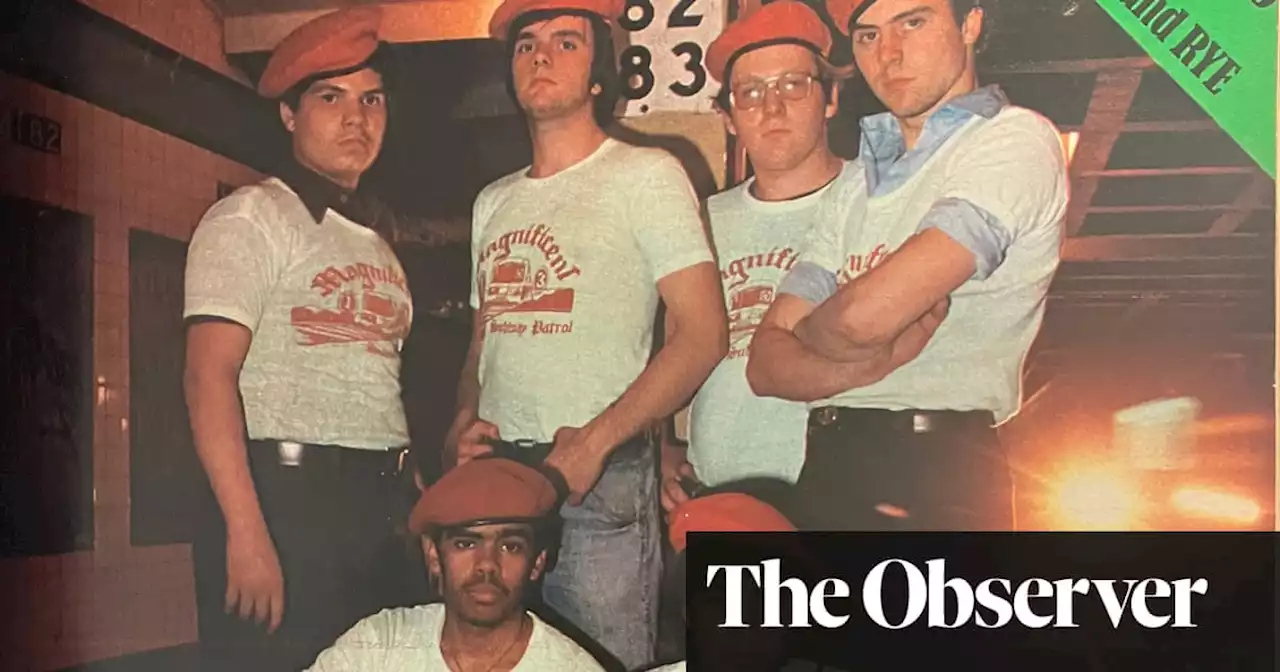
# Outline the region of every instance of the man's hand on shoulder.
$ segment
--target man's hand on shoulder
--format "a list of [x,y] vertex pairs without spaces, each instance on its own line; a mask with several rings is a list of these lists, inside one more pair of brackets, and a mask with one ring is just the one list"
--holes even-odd
[[460,416],[456,421],[446,437],[443,455],[443,466],[446,470],[451,469],[475,458],[492,452],[490,441],[500,440],[500,434],[497,425],[476,417]]

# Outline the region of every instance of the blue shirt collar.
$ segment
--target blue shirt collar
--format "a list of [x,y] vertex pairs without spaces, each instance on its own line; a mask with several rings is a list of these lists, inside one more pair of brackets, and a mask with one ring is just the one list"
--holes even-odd
[[[1000,112],[1009,102],[999,85],[992,84],[980,88],[951,100],[927,119],[922,134],[911,154],[918,155],[919,163],[927,159],[961,126],[975,116],[990,119]],[[860,157],[868,172],[870,190],[874,192],[888,168],[906,153],[905,142],[898,120],[889,112],[864,117],[861,121]],[[907,169],[908,174],[915,169]]]

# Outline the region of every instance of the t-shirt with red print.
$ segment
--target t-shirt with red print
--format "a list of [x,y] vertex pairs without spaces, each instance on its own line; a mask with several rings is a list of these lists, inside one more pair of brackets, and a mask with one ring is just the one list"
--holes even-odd
[[713,260],[693,188],[677,160],[664,150],[634,146],[609,138],[586,159],[549,177],[531,179],[526,168],[491,183],[479,195],[474,206],[472,239],[473,277],[471,303],[484,329],[479,369],[479,416],[497,425],[504,440],[551,441],[558,427],[582,427],[615,401],[643,371],[651,352],[656,309],[660,299],[656,282],[675,271]]
[[839,175],[822,188],[801,197],[783,201],[762,201],[751,194],[753,179],[708,199],[707,207],[713,240],[718,254],[729,326],[730,350],[698,392],[690,408],[688,458],[701,482],[713,486],[754,477],[771,477],[794,483],[803,467],[808,409],[805,403],[755,395],[746,378],[749,349],[756,329],[774,299],[776,290],[796,262],[811,227],[832,199],[841,197],[856,173],[846,161]]
[[252,339],[239,379],[248,434],[252,439],[273,439],[382,450],[407,445],[408,435],[400,391],[400,350],[412,322],[412,303],[404,272],[393,250],[378,234],[330,209],[318,224],[294,192],[280,179],[271,178],[241,189],[215,204],[198,224],[189,247],[185,284],[185,317],[202,315],[226,318],[251,329]]

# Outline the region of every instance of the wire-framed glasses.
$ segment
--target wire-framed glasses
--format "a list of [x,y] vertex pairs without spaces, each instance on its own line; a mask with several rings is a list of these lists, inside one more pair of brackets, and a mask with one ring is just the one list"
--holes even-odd
[[768,91],[772,88],[783,100],[794,101],[801,100],[808,96],[817,77],[813,74],[792,72],[765,79],[756,79],[737,84],[731,89],[730,101],[733,106],[742,110],[748,110],[756,108],[763,104]]

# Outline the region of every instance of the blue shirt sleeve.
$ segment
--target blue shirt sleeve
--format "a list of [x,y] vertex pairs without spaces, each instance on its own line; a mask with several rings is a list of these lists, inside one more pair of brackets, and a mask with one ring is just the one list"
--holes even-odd
[[1009,229],[995,216],[965,199],[959,198],[945,198],[938,201],[923,218],[918,229],[919,233],[932,228],[940,230],[970,251],[975,259],[975,279],[986,279],[1003,261],[1013,237]]
[[814,263],[801,261],[790,271],[778,288],[777,293],[793,295],[815,304],[820,304],[828,298],[837,292],[837,279],[834,273]]

